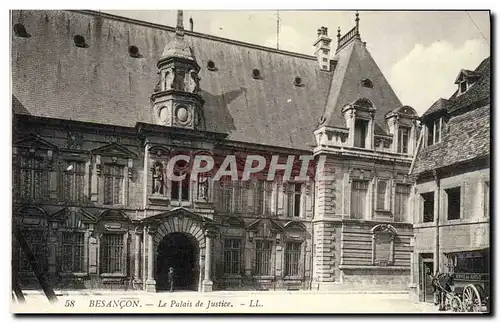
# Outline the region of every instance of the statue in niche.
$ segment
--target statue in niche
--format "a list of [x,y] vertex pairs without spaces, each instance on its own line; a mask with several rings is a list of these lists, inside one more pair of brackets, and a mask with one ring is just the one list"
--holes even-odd
[[175,88],[175,70],[173,67],[166,70],[164,78],[165,82],[165,91],[167,91]]
[[163,165],[160,161],[156,161],[153,166],[153,194],[164,194],[164,178]]
[[207,201],[208,199],[208,177],[199,177],[198,182],[198,197],[202,200]]
[[199,78],[195,70],[190,69],[185,80],[185,91],[196,94],[198,92],[199,88]]
[[160,74],[161,73],[157,72],[158,81],[157,82],[155,85],[154,90],[154,92],[158,92],[161,91],[161,79]]

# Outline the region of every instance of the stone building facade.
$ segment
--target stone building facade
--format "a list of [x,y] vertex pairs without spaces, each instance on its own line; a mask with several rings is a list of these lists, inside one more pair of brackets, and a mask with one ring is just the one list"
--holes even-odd
[[490,58],[486,58],[474,71],[461,70],[455,82],[458,90],[448,99],[439,99],[421,117],[423,128],[418,151],[411,172],[416,179],[413,216],[415,237],[412,271],[412,283],[414,287],[414,298],[423,301],[432,302],[433,298],[428,273],[455,272],[457,289],[471,283],[480,285],[485,289],[489,289],[490,233]]
[[[318,29],[315,56],[302,55],[216,37],[184,29],[181,11],[175,28],[147,23],[90,11],[12,11],[13,207],[13,226],[21,231],[48,279],[57,288],[85,288],[165,290],[168,268],[175,268],[177,288],[201,291],[217,289],[406,289],[410,279],[412,179],[407,176],[419,133],[416,113],[411,107],[402,105],[361,40],[358,14],[353,28],[342,36],[339,28],[335,49],[325,27]],[[173,172],[186,178],[174,181],[165,174],[168,163],[177,156],[211,156],[220,169],[229,155],[234,156],[240,177],[248,154],[264,156],[267,162],[263,170],[248,181],[215,180],[213,171],[190,177],[191,162],[177,160]],[[13,243],[13,271],[24,289],[39,285],[15,239]],[[302,174],[303,158],[309,158],[308,179],[287,181],[282,170],[272,182],[267,177],[274,155],[282,166],[293,156],[292,177]],[[324,180],[314,177],[322,159]]]

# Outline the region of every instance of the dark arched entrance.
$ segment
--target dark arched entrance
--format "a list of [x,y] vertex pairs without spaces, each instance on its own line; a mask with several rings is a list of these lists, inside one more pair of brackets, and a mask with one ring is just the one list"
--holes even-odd
[[168,279],[168,273],[169,267],[173,267],[175,275],[175,290],[198,290],[199,265],[198,267],[199,249],[198,242],[191,235],[179,232],[175,232],[167,235],[162,239],[157,248],[156,271],[156,287],[157,291],[165,290],[169,290]]

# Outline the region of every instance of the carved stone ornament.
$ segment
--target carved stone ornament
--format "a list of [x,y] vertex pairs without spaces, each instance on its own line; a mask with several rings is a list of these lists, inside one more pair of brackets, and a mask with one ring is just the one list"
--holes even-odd
[[157,162],[154,162],[152,172],[153,170],[153,194],[164,194],[164,183],[165,185],[164,176],[164,170],[163,163],[159,161],[155,161]]
[[196,72],[196,71],[191,69],[187,74],[187,76],[185,79],[185,83],[184,87],[186,92],[194,93],[195,95],[198,91],[199,83],[199,78]]
[[200,200],[207,201],[208,199],[208,190],[209,182],[208,177],[199,177],[198,182],[198,197]]
[[166,70],[164,80],[165,78],[165,91],[172,90],[170,89],[175,89],[175,68],[172,67]]

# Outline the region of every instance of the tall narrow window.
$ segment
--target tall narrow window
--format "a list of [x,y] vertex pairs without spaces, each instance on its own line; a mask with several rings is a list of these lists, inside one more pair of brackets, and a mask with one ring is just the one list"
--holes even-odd
[[447,216],[448,220],[455,220],[460,219],[461,199],[461,189],[460,187],[456,187],[454,188],[446,189],[445,191],[447,195],[448,204],[448,212]]
[[386,211],[390,209],[389,195],[388,192],[389,192],[388,187],[388,182],[384,180],[378,180],[377,183],[377,210]]
[[366,146],[366,139],[368,131],[368,120],[356,119],[355,121],[354,142],[354,146],[356,147],[365,148]]
[[434,122],[432,122],[427,125],[427,146],[430,146],[434,144]]
[[241,240],[237,239],[226,239],[224,242],[224,274],[240,274],[241,254]]
[[490,215],[490,185],[489,181],[485,181],[483,189],[484,189],[484,215],[485,217],[489,217]]
[[62,259],[61,263],[63,272],[82,273],[86,271],[84,265],[84,232],[62,232]]
[[85,176],[85,162],[75,161],[66,161],[63,176],[64,187],[63,191],[64,201],[80,203],[85,201],[86,197],[85,194],[85,184],[84,180]]
[[290,242],[286,244],[285,253],[285,276],[299,276],[299,268],[301,243],[297,242]]
[[439,119],[435,121],[434,130],[435,130],[434,141],[435,144],[440,142],[441,140],[441,132],[442,118],[439,118]]
[[364,216],[364,212],[366,204],[366,198],[368,187],[368,182],[361,180],[353,180],[351,184],[351,218],[358,219],[362,219]]
[[[48,271],[47,260],[47,244],[45,232],[41,230],[24,230],[20,233],[24,236],[26,242],[31,249],[32,254],[34,255],[39,264],[42,271]],[[32,271],[30,263],[25,253],[20,249],[20,255],[19,259],[21,272],[28,272]]]
[[257,240],[256,243],[256,250],[255,248],[256,253],[255,274],[257,275],[266,276],[270,275],[270,271],[271,249],[272,243],[268,240]]
[[228,180],[222,180],[220,181],[219,182],[219,200],[217,201],[219,206],[219,210],[223,212],[230,212],[232,209],[233,192],[233,188],[232,181]]
[[124,171],[124,167],[119,165],[110,164],[106,164],[104,168],[104,204],[123,204],[123,191]]
[[49,196],[48,193],[48,171],[46,168],[42,157],[28,155],[27,153],[20,157],[20,167],[19,171],[20,189],[19,191],[21,200],[47,200]]
[[124,266],[123,261],[123,235],[117,234],[103,234],[100,240],[100,255],[101,273],[123,273]]
[[[189,201],[190,199],[190,180],[189,173],[185,173],[184,179],[176,181],[177,180],[172,180],[171,183],[171,200],[180,202],[183,201]],[[174,175],[178,176],[182,176],[182,173],[176,170],[175,172],[174,170]]]
[[255,214],[264,214],[265,193],[265,183],[266,182],[258,180],[260,181],[255,182],[254,191]]
[[398,144],[398,152],[401,153],[406,154],[408,153],[408,149],[410,133],[410,128],[408,127],[399,127]]
[[438,143],[442,140],[441,139],[442,118],[438,118],[438,119],[431,121],[427,123],[427,145],[430,146]]
[[298,183],[289,183],[287,186],[287,206],[288,216],[291,217],[300,217],[301,209],[301,200],[302,184]]
[[267,182],[266,180],[264,190],[264,214],[269,215],[272,213],[272,198],[273,182]]
[[395,201],[394,220],[397,222],[401,222],[408,221],[408,198],[409,200],[411,186],[404,184],[396,184],[395,191]]
[[423,202],[423,222],[425,223],[434,221],[434,192],[428,192],[430,193],[425,193],[421,194],[421,195]]

